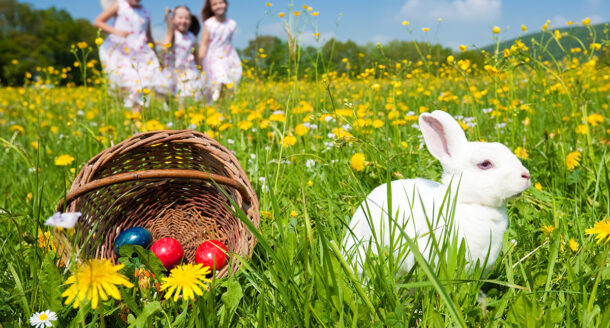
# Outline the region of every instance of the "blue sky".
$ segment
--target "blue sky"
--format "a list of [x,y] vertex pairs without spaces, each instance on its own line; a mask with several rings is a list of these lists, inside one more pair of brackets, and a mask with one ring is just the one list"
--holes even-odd
[[[255,0],[229,0],[228,16],[238,22],[238,28],[233,40],[235,47],[242,48],[257,34],[272,34],[284,38],[283,24],[277,13],[288,12],[293,3],[293,11],[302,9],[304,4],[311,7],[320,14],[307,22],[304,14],[296,18],[302,41],[308,45],[317,45],[313,37],[314,27],[318,30],[322,42],[331,37],[344,41],[350,39],[357,43],[378,42],[384,43],[393,39],[410,40],[422,40],[441,44],[456,49],[460,44],[482,46],[493,43],[491,29],[495,24],[502,29],[501,38],[509,39],[521,34],[521,24],[527,26],[529,32],[539,31],[547,19],[551,21],[550,27],[564,27],[568,21],[580,22],[584,17],[590,17],[592,24],[610,20],[610,0],[574,0],[570,1],[532,0],[378,0],[371,1],[357,0],[262,1]],[[76,1],[72,0],[25,0],[38,8],[46,8],[52,6],[65,9],[74,17],[85,18],[92,21],[102,10],[99,0]],[[165,30],[163,15],[164,8],[183,4],[189,6],[198,17],[204,1],[182,0],[176,1],[142,0],[142,4],[152,12],[153,36],[161,38]],[[401,24],[408,20],[411,33]],[[421,27],[429,27],[430,31],[426,33],[421,31]],[[284,19],[296,20],[294,16],[286,15]],[[265,2],[271,2],[273,7],[266,7]]]

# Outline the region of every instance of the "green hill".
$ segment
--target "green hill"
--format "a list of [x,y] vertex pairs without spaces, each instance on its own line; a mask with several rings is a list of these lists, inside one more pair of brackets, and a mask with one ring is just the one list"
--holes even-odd
[[[601,23],[596,25],[591,25],[590,28],[581,25],[577,26],[554,29],[550,29],[544,32],[531,33],[512,39],[500,42],[498,50],[502,51],[515,43],[515,41],[520,40],[536,54],[540,56],[544,59],[550,59],[551,56],[558,60],[562,59],[572,48],[584,48],[589,49],[591,43],[602,43],[609,40],[609,23]],[[559,41],[565,52],[563,52],[554,37],[556,29],[563,35]],[[489,52],[494,52],[496,48],[496,44],[491,44],[480,49]],[[541,50],[546,46],[547,52]]]

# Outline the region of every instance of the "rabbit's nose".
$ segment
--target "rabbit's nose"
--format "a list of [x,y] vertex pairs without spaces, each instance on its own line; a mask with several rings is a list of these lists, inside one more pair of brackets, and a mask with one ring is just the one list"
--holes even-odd
[[521,175],[522,178],[527,179],[529,180],[530,178],[529,172],[528,171],[524,171]]

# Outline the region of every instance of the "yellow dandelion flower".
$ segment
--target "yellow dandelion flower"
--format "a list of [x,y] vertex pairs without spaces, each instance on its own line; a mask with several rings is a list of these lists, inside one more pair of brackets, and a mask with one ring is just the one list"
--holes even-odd
[[590,19],[591,18],[587,17],[581,21],[583,25],[588,26],[590,25]]
[[61,297],[67,297],[64,304],[69,304],[73,302],[73,308],[77,308],[84,300],[91,301],[91,307],[96,310],[100,297],[103,301],[108,300],[108,295],[118,300],[121,300],[121,295],[117,287],[121,285],[131,289],[134,286],[126,277],[118,272],[125,265],[113,265],[109,259],[92,259],[81,264],[78,268],[76,273],[68,278],[64,284],[71,285],[67,290],[62,293]]
[[88,44],[85,42],[79,42],[78,41],[77,46],[80,49],[84,49],[88,47]]
[[312,180],[308,180],[307,185],[310,187],[312,187],[314,183],[313,182]]
[[203,294],[203,290],[209,290],[205,283],[209,283],[212,281],[205,277],[211,272],[209,267],[205,267],[201,264],[184,264],[176,267],[170,271],[170,276],[162,278],[162,282],[160,288],[161,291],[166,291],[164,296],[167,300],[173,296],[173,300],[177,301],[181,293],[185,300],[195,299],[195,295],[202,296]]
[[579,243],[577,242],[572,238],[571,237],[568,243],[570,248],[573,252],[576,252],[579,248]]
[[165,127],[158,121],[153,119],[148,121],[144,124],[143,129],[144,132],[149,131],[163,130]]
[[589,131],[586,125],[582,124],[579,125],[578,125],[576,129],[575,128],[576,133],[581,134],[585,134]]
[[569,170],[573,170],[574,168],[578,167],[581,159],[581,153],[577,151],[575,152],[570,152],[566,157],[566,166],[567,166]]
[[596,113],[589,115],[587,118],[587,122],[593,126],[596,126],[604,121],[604,117],[602,115]]
[[586,229],[585,232],[586,235],[598,235],[596,236],[597,242],[597,244],[601,243],[602,241],[606,244],[610,242],[610,218],[608,219],[596,222],[593,228]]
[[536,190],[541,191],[542,191],[542,186],[540,182],[536,182],[534,186]]
[[446,60],[447,60],[447,63],[450,64],[454,62],[454,56],[450,55],[449,55]]
[[495,34],[499,34],[501,30],[500,27],[496,26],[495,25],[492,29],[492,32]]
[[313,12],[312,15],[314,17],[318,16],[319,14],[319,12]]
[[527,32],[527,27],[525,25],[521,25],[521,29],[523,32]]
[[298,214],[296,211],[292,210],[289,215],[290,215],[291,218],[295,218],[299,215]]
[[555,31],[554,35],[555,39],[560,40],[562,37],[561,32],[559,30],[555,30]]
[[266,6],[269,7],[273,6],[272,5],[272,3],[266,2]]
[[251,121],[240,121],[237,125],[240,130],[247,130],[251,128],[253,124]]
[[366,166],[364,154],[360,153],[356,153],[351,157],[350,162],[350,167],[356,171],[360,171],[364,170],[365,166]]
[[101,46],[102,42],[103,44],[104,39],[100,37],[99,37],[95,39],[95,43],[97,46]]
[[285,13],[283,12],[281,12],[277,15],[281,18],[283,18],[285,15]]
[[273,216],[271,212],[269,211],[263,211],[265,210],[261,211],[261,217],[264,219],[271,219]]
[[15,124],[9,127],[9,131],[13,132],[17,132],[21,134],[23,134],[25,131],[23,127],[19,125]]
[[292,146],[297,143],[296,142],[297,140],[295,136],[289,135],[287,136],[285,136],[282,141],[282,146],[284,147],[288,147]]
[[298,124],[295,128],[295,134],[299,136],[303,136],[307,133],[309,129],[303,124]]
[[599,43],[591,43],[590,45],[591,49],[596,50],[600,50],[601,48],[601,44]]
[[529,155],[527,150],[521,147],[517,147],[514,151],[515,155],[519,158],[521,159],[525,159],[529,158]]
[[296,11],[294,12],[293,13],[294,16],[299,16],[301,12],[300,11]]
[[542,227],[541,225],[541,230],[544,234],[548,236],[549,235],[555,230],[555,227],[552,225],[543,225]]
[[459,46],[459,50],[462,52],[465,52],[467,50],[467,46],[462,44],[462,45]]
[[427,27],[425,27],[421,29],[423,32],[428,32],[430,29]]
[[409,25],[409,21],[406,21],[406,20],[402,22],[403,27],[404,26],[408,26]]
[[71,156],[67,154],[64,154],[57,157],[54,162],[56,166],[65,166],[69,165],[74,161],[74,157]]

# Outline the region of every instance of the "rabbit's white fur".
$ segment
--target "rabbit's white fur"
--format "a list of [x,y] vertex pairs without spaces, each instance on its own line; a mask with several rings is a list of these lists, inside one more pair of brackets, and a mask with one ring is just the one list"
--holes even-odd
[[[457,192],[457,200],[452,229],[465,243],[468,266],[473,267],[478,260],[482,265],[487,258],[486,272],[493,266],[502,248],[503,236],[508,225],[508,218],[504,204],[506,199],[517,195],[530,187],[529,172],[506,146],[498,143],[468,142],[462,129],[451,115],[438,110],[431,113],[422,113],[419,119],[419,125],[427,147],[431,154],[441,162],[444,170],[441,183],[420,178],[391,181],[392,206],[390,219],[388,213],[388,185],[384,184],[374,189],[358,208],[354,214],[343,242],[346,253],[350,254],[359,272],[370,246],[370,253],[377,254],[376,242],[385,247],[390,247],[389,221],[393,220],[404,229],[407,235],[418,243],[419,249],[428,262],[434,262],[435,258],[430,258],[430,227],[426,220],[433,220],[432,232],[439,238],[447,228],[445,219],[451,215],[445,208],[439,216],[439,209],[445,196],[449,195],[451,206]],[[414,257],[410,251],[400,264],[401,271],[408,272],[414,266]],[[394,239],[400,244],[401,229],[397,227]]]

